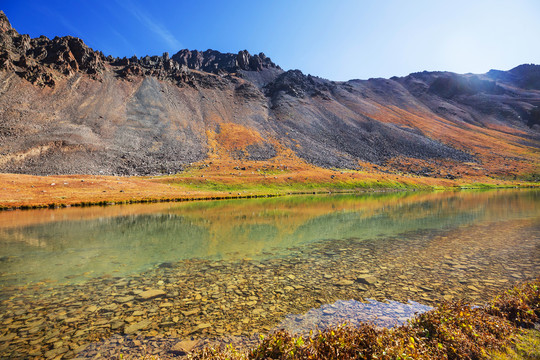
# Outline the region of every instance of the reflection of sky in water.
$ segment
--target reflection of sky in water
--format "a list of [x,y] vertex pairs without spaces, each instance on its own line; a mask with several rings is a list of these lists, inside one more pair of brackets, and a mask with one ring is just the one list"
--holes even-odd
[[433,308],[410,300],[406,304],[394,301],[381,302],[367,298],[367,303],[360,302],[355,300],[343,301],[338,301],[332,304],[323,305],[319,308],[311,309],[307,313],[300,315],[288,315],[282,323],[275,328],[280,329],[284,329],[290,332],[298,334],[307,334],[311,330],[322,330],[331,326],[336,326],[346,323],[352,326],[358,326],[363,323],[371,323],[378,327],[391,327],[403,324],[417,313],[422,313],[430,310]]

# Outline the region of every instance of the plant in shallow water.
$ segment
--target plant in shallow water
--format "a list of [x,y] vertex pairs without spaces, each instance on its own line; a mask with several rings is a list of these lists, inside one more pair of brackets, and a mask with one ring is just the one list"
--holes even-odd
[[514,333],[514,327],[505,319],[491,315],[482,308],[475,308],[461,302],[443,303],[434,310],[422,314],[410,321],[408,331],[413,332],[414,336],[422,341],[426,347],[433,349],[437,355],[443,355],[449,359],[479,358],[485,353],[486,349],[498,348],[504,345],[510,335]]
[[521,327],[530,328],[534,327],[534,323],[539,321],[540,315],[540,279],[535,282],[529,282],[515,287],[496,297],[492,302],[488,309],[488,313],[501,317],[503,317]]
[[[511,345],[515,335],[519,333],[518,325],[528,326],[538,320],[540,278],[508,291],[495,299],[492,303],[485,307],[473,307],[462,302],[445,302],[435,309],[417,316],[406,325],[392,329],[378,329],[368,323],[356,328],[344,325],[310,334],[310,336],[296,337],[285,331],[278,331],[264,338],[258,346],[245,353],[241,353],[230,346],[223,350],[217,349],[205,349],[192,355],[192,359],[204,360],[206,359],[229,360],[251,359],[255,360],[272,359],[291,360],[310,359],[315,360],[342,359],[472,359],[491,358],[496,351],[504,349]],[[537,351],[524,359],[538,358],[540,355]],[[529,343],[533,344],[537,343],[537,330]]]

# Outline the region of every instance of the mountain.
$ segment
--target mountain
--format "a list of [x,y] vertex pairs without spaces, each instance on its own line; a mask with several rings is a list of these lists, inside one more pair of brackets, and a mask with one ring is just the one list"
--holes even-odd
[[298,70],[284,71],[263,54],[252,55],[245,51],[234,54],[212,51],[182,50],[173,55],[115,58],[89,48],[82,40],[73,37],[31,38],[14,30],[5,15],[0,12],[0,172],[35,174],[125,174],[138,175],[175,173],[196,162],[220,162],[270,161],[279,156],[322,167],[371,169],[455,178],[464,174],[498,176],[538,173],[540,138],[540,65],[521,65],[509,71],[492,70],[480,75],[443,72],[420,72],[403,77],[336,82],[304,74]]

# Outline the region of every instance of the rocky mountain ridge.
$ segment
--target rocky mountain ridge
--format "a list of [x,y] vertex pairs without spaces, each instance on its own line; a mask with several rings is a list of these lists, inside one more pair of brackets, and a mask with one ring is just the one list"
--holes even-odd
[[166,52],[161,56],[151,56],[124,58],[106,56],[100,51],[95,51],[86,45],[81,39],[70,36],[50,38],[43,36],[33,39],[26,35],[22,35],[13,29],[4,13],[0,11],[0,34],[2,46],[0,57],[0,70],[15,71],[18,75],[36,85],[52,87],[56,84],[51,70],[55,70],[64,75],[69,76],[79,72],[90,75],[98,81],[107,67],[112,69],[120,78],[127,78],[131,76],[154,76],[159,78],[176,80],[180,84],[189,82],[189,70],[195,70],[222,75],[243,71],[262,71],[266,69],[282,70],[263,54],[251,55],[245,49],[237,54],[223,53],[214,50],[200,51],[181,50],[171,57]]
[[284,155],[318,166],[355,169],[375,167],[395,171],[433,176],[460,177],[463,173],[494,176],[513,176],[537,172],[540,143],[540,65],[521,65],[509,71],[494,70],[480,75],[443,72],[414,73],[402,78],[358,80],[336,82],[304,74],[298,70],[284,71],[263,54],[253,55],[244,50],[236,54],[224,54],[213,50],[201,51],[181,50],[173,55],[115,58],[89,48],[80,38],[68,37],[49,39],[43,36],[33,39],[14,30],[5,15],[0,14],[0,171],[37,174],[81,173],[98,174],[155,174],[180,172],[188,164],[204,160],[268,161]]

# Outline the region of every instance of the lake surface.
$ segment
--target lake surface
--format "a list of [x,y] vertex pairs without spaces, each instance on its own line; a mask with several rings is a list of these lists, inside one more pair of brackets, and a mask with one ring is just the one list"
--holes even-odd
[[23,211],[0,212],[0,352],[2,358],[55,357],[62,355],[66,358],[106,356],[111,349],[122,349],[123,354],[140,351],[166,358],[175,356],[165,351],[178,339],[196,338],[242,338],[281,327],[299,333],[348,320],[352,323],[369,320],[386,327],[401,323],[416,311],[423,311],[443,300],[463,299],[479,305],[514,283],[540,276],[540,192],[531,189],[478,192],[392,193],[362,195],[296,196],[279,198]]

